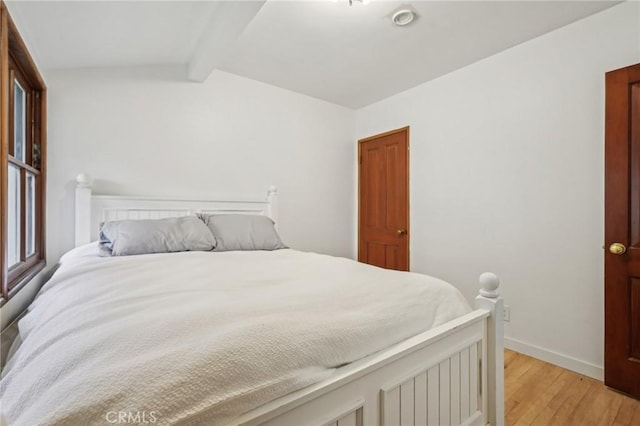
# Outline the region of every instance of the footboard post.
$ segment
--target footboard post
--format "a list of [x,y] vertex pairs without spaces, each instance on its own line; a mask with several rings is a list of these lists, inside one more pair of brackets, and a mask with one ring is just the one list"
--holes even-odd
[[75,247],[91,242],[91,186],[92,180],[90,176],[86,174],[80,174],[76,177],[75,206]]
[[500,426],[504,425],[504,343],[503,300],[498,292],[499,278],[493,273],[486,272],[480,275],[480,293],[476,298],[476,308],[489,310],[492,314],[487,320],[487,336],[486,359],[482,361],[486,364],[487,377],[482,379],[487,381],[487,395],[485,396],[487,404],[487,413],[486,418],[489,424]]

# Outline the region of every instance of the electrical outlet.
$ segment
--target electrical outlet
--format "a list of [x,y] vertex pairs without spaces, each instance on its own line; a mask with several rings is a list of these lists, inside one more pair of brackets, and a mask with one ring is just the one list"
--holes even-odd
[[506,305],[504,306],[503,315],[503,320],[506,322],[510,322],[510,306]]

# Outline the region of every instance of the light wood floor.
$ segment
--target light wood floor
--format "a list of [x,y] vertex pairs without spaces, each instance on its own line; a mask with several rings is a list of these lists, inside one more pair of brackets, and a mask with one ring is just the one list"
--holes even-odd
[[611,390],[598,381],[513,351],[505,350],[505,413],[506,425],[559,425],[563,426],[618,425],[640,426],[640,401],[631,398]]

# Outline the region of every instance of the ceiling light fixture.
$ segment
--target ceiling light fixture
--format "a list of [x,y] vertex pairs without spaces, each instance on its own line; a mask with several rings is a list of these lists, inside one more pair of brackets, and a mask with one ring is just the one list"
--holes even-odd
[[349,0],[349,5],[352,6],[353,6],[353,3],[357,1],[365,5],[369,4],[371,0]]
[[413,22],[416,16],[415,12],[409,9],[402,9],[395,12],[392,16],[392,22],[397,26],[403,27],[408,25]]

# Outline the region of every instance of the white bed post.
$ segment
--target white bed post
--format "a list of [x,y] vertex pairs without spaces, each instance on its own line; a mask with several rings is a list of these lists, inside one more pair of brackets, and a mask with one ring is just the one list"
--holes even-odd
[[487,319],[487,340],[486,357],[483,361],[487,367],[486,381],[486,395],[484,399],[487,405],[487,422],[493,425],[500,426],[504,425],[504,343],[503,300],[497,290],[499,286],[499,278],[493,273],[485,272],[479,276],[480,290],[475,303],[477,309],[485,309],[491,312],[491,316]]
[[269,204],[267,213],[270,218],[274,221],[276,229],[278,229],[279,222],[278,213],[278,191],[276,186],[271,186],[268,190],[267,196],[267,200]]
[[92,194],[91,186],[92,180],[90,176],[86,174],[79,174],[76,178],[77,185],[75,195],[75,247],[91,242],[91,192]]

